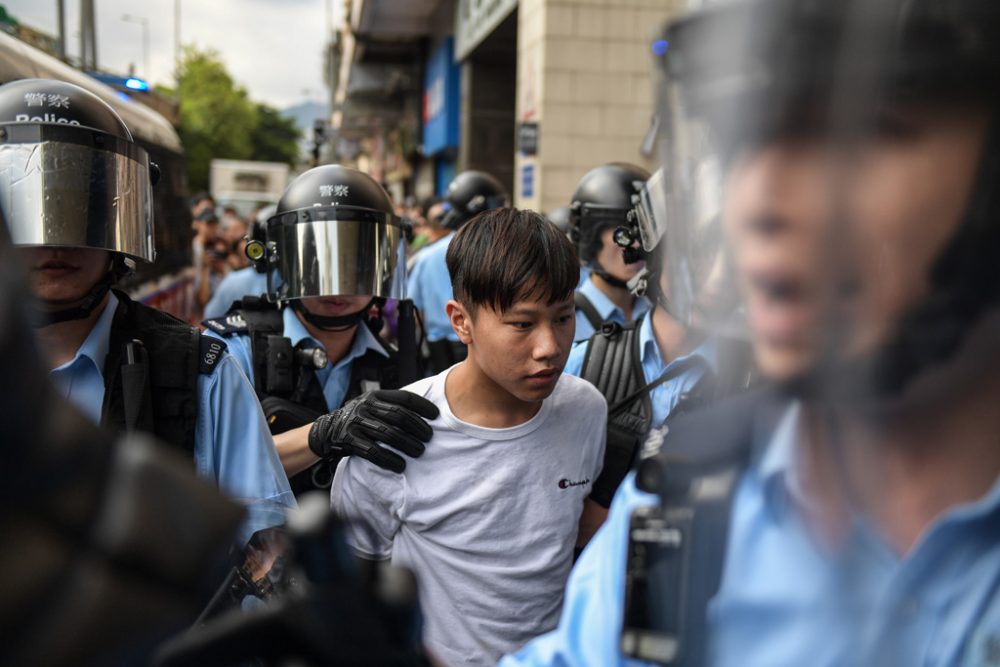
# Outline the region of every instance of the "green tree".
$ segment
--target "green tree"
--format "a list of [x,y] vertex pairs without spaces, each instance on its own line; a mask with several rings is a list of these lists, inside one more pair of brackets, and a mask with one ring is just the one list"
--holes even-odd
[[297,154],[298,133],[290,121],[285,121],[275,109],[251,101],[246,90],[231,78],[217,50],[186,46],[178,73],[179,121],[178,131],[186,153],[189,183],[193,191],[208,189],[211,159],[237,159],[293,162]]
[[299,151],[298,142],[301,137],[300,131],[293,120],[281,115],[279,111],[265,104],[256,104],[258,122],[250,138],[252,146],[253,159],[288,163],[293,166],[298,156]]

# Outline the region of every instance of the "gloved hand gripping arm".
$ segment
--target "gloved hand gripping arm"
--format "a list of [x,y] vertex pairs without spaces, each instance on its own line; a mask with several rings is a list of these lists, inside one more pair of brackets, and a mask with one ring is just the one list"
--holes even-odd
[[360,456],[383,468],[399,473],[404,471],[407,462],[394,449],[414,458],[422,454],[433,433],[426,421],[436,418],[440,412],[436,406],[421,396],[402,390],[377,390],[368,392],[344,404],[341,408],[319,418],[310,427],[308,438],[309,449],[317,456],[323,459],[335,456]]

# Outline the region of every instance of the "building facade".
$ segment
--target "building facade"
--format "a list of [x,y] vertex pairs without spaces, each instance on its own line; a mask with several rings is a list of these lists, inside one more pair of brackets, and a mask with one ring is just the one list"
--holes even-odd
[[641,151],[653,117],[653,45],[664,22],[684,5],[684,0],[407,0],[350,0],[339,40],[338,78],[333,89],[333,130],[345,152],[334,158],[351,160],[383,181],[395,196],[440,194],[454,172],[477,168],[494,174],[510,188],[516,206],[544,211],[567,205],[576,183],[590,169],[605,162],[624,161],[649,166],[650,158]]

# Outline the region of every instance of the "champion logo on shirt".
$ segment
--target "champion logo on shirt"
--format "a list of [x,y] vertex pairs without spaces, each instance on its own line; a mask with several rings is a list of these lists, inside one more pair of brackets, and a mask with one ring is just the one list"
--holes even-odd
[[589,478],[578,481],[571,481],[570,479],[564,478],[558,481],[558,487],[561,489],[565,489],[577,486],[581,486],[586,484],[590,482]]

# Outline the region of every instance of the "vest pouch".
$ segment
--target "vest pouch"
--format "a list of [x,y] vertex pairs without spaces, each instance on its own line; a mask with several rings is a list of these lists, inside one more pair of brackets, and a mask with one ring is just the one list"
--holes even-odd
[[272,435],[279,434],[311,423],[324,413],[305,407],[283,398],[273,396],[269,396],[262,399],[260,403]]

